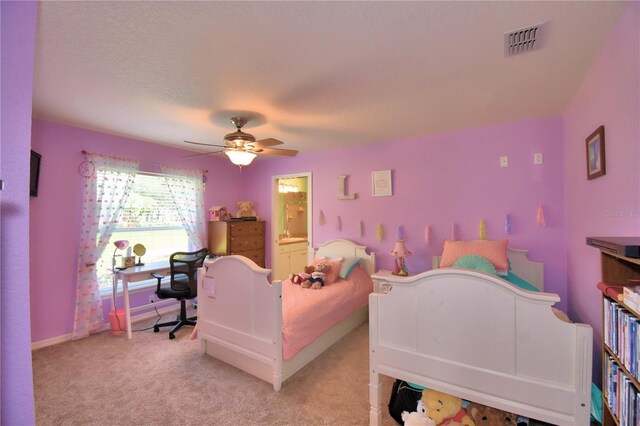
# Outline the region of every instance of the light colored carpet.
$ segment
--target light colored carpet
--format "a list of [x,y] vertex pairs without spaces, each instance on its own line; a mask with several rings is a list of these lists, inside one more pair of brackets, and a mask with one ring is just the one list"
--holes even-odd
[[[175,340],[168,340],[168,328],[155,333],[151,330],[135,332],[130,342],[123,336],[112,336],[110,332],[99,333],[83,340],[68,342],[33,351],[33,367],[36,419],[38,425],[318,425],[369,425],[368,387],[368,323],[359,327],[285,382],[280,392],[275,392],[271,385],[211,357],[199,355],[199,342],[189,339],[192,328],[187,326],[178,332]],[[385,378],[383,382],[383,425],[396,425],[385,409],[393,380]],[[150,325],[155,321],[134,324],[134,329]]]

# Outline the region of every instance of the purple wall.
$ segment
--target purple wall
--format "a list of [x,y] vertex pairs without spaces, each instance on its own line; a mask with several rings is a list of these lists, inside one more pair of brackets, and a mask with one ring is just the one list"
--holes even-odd
[[[302,154],[294,159],[258,161],[240,172],[226,160],[206,157],[182,160],[183,151],[49,122],[35,120],[33,124],[33,148],[43,155],[40,195],[31,201],[31,259],[38,259],[38,265],[31,268],[32,341],[37,342],[71,333],[75,292],[75,265],[80,203],[80,178],[77,171],[82,149],[140,159],[144,168],[153,167],[155,162],[210,169],[205,206],[225,205],[233,210],[238,199],[254,200],[259,215],[271,223],[270,180],[273,175],[305,171],[313,171],[314,243],[333,238],[353,239],[370,247],[377,253],[379,268],[391,268],[392,257],[388,254],[393,245],[398,225],[403,225],[407,242],[414,255],[408,259],[408,267],[414,272],[430,269],[431,256],[441,251],[443,240],[450,237],[452,224],[457,223],[459,239],[476,239],[479,220],[485,219],[489,239],[509,238],[513,247],[529,248],[531,259],[545,262],[547,290],[561,294],[561,307],[566,307],[566,297],[563,204],[563,175],[562,120],[559,116],[464,130],[403,141],[392,141],[374,145],[313,154]],[[371,170],[393,169],[394,196],[375,198],[371,196]],[[358,198],[353,201],[337,201],[338,176],[347,173],[349,193],[358,192]],[[540,203],[545,207],[547,225],[544,229],[536,225],[536,210]],[[512,217],[513,235],[504,234],[504,218],[508,212]],[[431,244],[425,246],[423,237],[425,224],[431,225]],[[376,241],[376,225],[383,223],[385,235],[383,242]],[[541,151],[545,156],[543,165],[533,165],[533,154]],[[322,209],[328,222],[323,226],[317,225],[317,213]],[[509,155],[509,168],[499,168],[500,155]],[[357,238],[356,227],[359,220],[364,222],[364,238]],[[146,292],[134,296],[133,304],[145,304]],[[338,214],[342,221],[342,231],[335,229]],[[270,244],[266,258],[270,264]],[[50,218],[57,218],[54,227]]]
[[1,219],[1,269],[2,283],[0,289],[1,355],[1,425],[35,425],[35,417],[33,396],[29,320],[29,271],[24,264],[28,262],[29,242],[29,173],[33,74],[37,10],[37,2],[4,2],[0,3],[1,27],[1,73],[2,78],[1,105],[1,142],[0,168],[5,187],[0,193]]
[[[640,236],[640,41],[640,4],[631,2],[618,21],[566,113],[564,122],[565,160],[566,214],[568,218],[567,231],[569,314],[573,318],[593,325],[596,344],[594,359],[595,378],[600,377],[602,324],[601,319],[601,296],[595,287],[601,278],[600,251],[585,245],[586,236]],[[585,138],[600,125],[605,125],[606,157],[607,175],[588,182],[586,177],[585,152]]]
[[[159,163],[194,169],[209,169],[205,195],[205,206],[222,205],[234,205],[238,200],[240,171],[225,159],[206,156],[183,159],[189,152],[140,141],[34,119],[32,143],[33,149],[43,155],[38,198],[31,198],[30,241],[30,258],[34,260],[31,265],[31,325],[32,341],[36,342],[69,334],[72,330],[76,290],[77,245],[79,238],[79,220],[81,208],[81,177],[78,172],[78,166],[83,159],[82,150],[125,157],[141,161],[140,170],[159,172]],[[146,303],[149,291],[132,295],[132,307]],[[110,308],[110,300],[105,300],[105,312]]]
[[[399,224],[403,226],[406,241],[413,254],[407,261],[410,273],[431,269],[431,256],[441,252],[444,239],[451,239],[452,224],[457,223],[459,239],[477,239],[479,220],[485,219],[489,239],[509,239],[513,247],[530,249],[530,259],[545,262],[546,290],[560,294],[562,308],[566,307],[565,230],[564,213],[562,120],[560,116],[463,130],[402,141],[392,141],[378,144],[311,154],[302,154],[295,158],[258,162],[244,171],[246,199],[255,201],[258,213],[270,222],[271,211],[271,177],[275,175],[311,171],[313,175],[313,244],[334,238],[351,239],[370,247],[377,253],[378,267],[390,269],[393,265],[390,254]],[[390,197],[371,197],[371,171],[392,169],[394,194]],[[339,175],[348,175],[348,193],[358,193],[357,199],[352,201],[337,200]],[[543,228],[536,226],[536,214],[539,203],[544,205],[547,225]],[[503,230],[506,213],[512,215],[513,233],[507,236]],[[376,238],[377,223],[382,223],[385,231],[384,241],[378,242]],[[424,242],[424,228],[428,223],[431,227],[431,243],[427,246]],[[541,166],[532,164],[536,152],[544,153],[544,162]],[[509,168],[499,168],[499,158],[503,155],[509,155]],[[359,219],[364,222],[364,236],[359,238],[356,231]],[[326,225],[320,226],[317,220],[320,209],[325,213]],[[338,232],[336,224],[338,214],[342,222],[342,230]],[[271,252],[269,248],[267,256],[269,263]]]

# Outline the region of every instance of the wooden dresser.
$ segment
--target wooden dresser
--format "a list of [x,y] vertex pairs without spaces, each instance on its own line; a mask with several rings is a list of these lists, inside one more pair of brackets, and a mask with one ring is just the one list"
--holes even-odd
[[252,260],[258,265],[265,268],[265,252],[264,248],[265,236],[265,221],[210,221],[208,225],[208,249],[211,254],[216,255],[242,255]]

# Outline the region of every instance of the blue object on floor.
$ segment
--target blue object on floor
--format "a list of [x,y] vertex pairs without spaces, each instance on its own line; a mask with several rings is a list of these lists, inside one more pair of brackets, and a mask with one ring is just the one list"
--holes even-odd
[[602,393],[600,389],[592,382],[591,389],[591,415],[592,419],[596,421],[602,425]]

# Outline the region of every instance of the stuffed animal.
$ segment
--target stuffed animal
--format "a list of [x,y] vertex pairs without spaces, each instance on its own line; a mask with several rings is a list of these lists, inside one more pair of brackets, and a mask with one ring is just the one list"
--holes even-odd
[[236,217],[240,218],[243,217],[257,217],[256,212],[253,208],[253,202],[249,201],[238,201],[237,205],[239,209],[236,215]]
[[[330,266],[324,263],[320,263],[315,266],[315,271],[311,273],[311,277],[307,280],[305,284],[308,283],[312,289],[320,289],[324,284],[326,277],[326,275],[329,271]],[[304,287],[304,283],[302,286]]]
[[405,426],[436,426],[435,421],[428,416],[427,410],[422,400],[418,400],[416,411],[414,412],[402,411],[401,417],[403,421]]
[[[315,267],[311,265],[305,266],[304,271],[298,274],[296,274],[290,273],[289,278],[293,283],[302,285],[304,283],[310,278],[312,273],[315,271]],[[311,285],[306,285],[308,286],[303,286],[303,288],[307,288]]]
[[467,408],[467,412],[471,418],[475,423],[476,426],[517,426],[517,415],[491,407],[472,402],[471,402]]
[[444,393],[430,389],[424,389],[421,400],[425,406],[429,417],[433,419],[438,426],[443,425],[461,424],[471,426],[475,426],[473,421],[462,407],[462,401],[460,398]]

